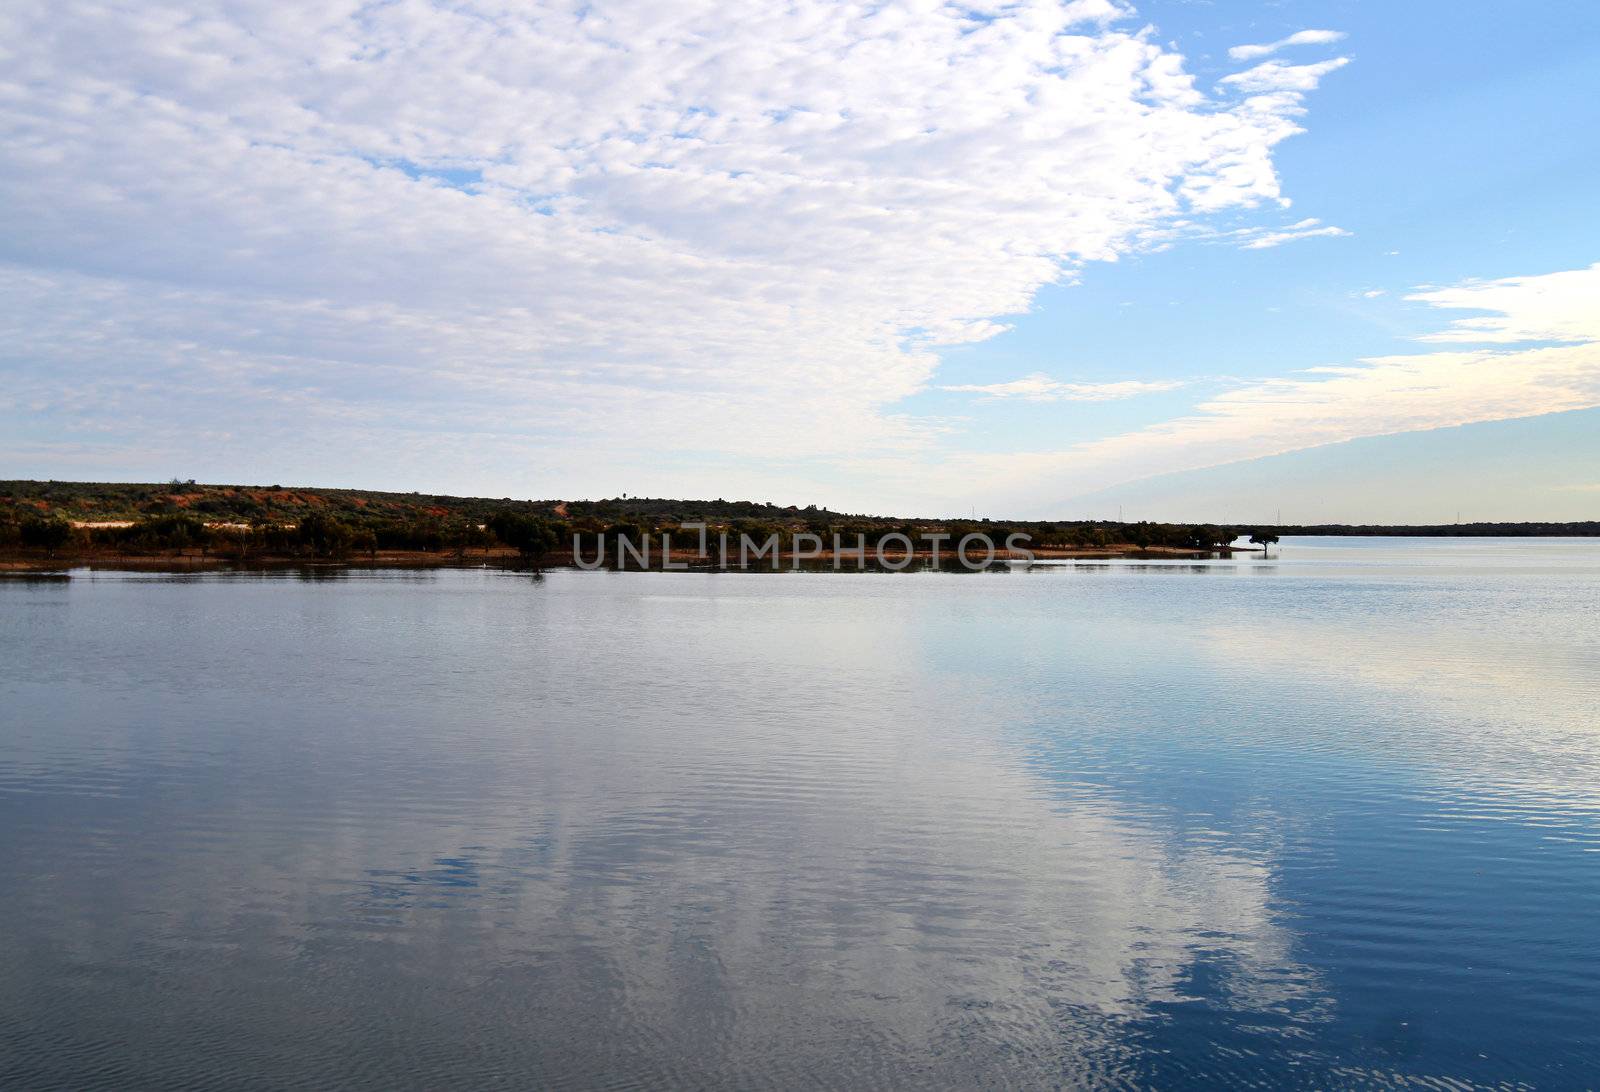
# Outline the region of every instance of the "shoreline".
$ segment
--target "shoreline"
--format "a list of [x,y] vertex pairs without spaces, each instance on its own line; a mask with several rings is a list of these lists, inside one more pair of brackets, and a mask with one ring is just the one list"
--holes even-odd
[[[606,564],[590,570],[576,564],[570,551],[553,552],[531,564],[513,549],[493,548],[464,554],[422,551],[386,551],[335,558],[296,557],[281,555],[233,558],[187,552],[163,555],[104,552],[81,552],[52,558],[17,554],[0,557],[0,576],[61,574],[73,569],[161,573],[243,572],[294,569],[344,570],[357,569],[433,569],[494,568],[515,571],[566,569],[577,571],[684,571],[683,565],[690,571],[899,571],[878,564],[873,557],[861,565],[853,553],[844,551],[835,570],[833,551],[828,550],[796,560],[795,551],[782,552],[776,569],[769,563],[721,566],[691,550],[673,550],[670,567]],[[1089,548],[1032,548],[1033,560],[1208,559],[1260,552],[1255,548],[1223,547],[1208,550],[1162,547],[1141,548],[1131,545]],[[925,568],[933,566],[932,550],[884,554],[892,561]],[[1021,553],[1001,549],[995,552],[995,566],[1026,560]],[[940,556],[948,561],[954,553],[945,549]]]

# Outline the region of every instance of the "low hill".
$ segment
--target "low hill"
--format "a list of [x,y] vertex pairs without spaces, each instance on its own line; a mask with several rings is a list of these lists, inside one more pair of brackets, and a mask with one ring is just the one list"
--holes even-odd
[[[511,512],[590,528],[629,522],[649,529],[700,520],[716,525],[761,524],[785,529],[860,528],[1014,528],[1033,532],[1040,542],[1061,536],[1080,541],[1089,530],[1101,541],[1127,543],[1151,542],[1176,544],[1188,538],[1189,524],[1132,524],[1093,520],[1041,521],[980,521],[872,516],[819,508],[746,501],[622,497],[590,501],[468,497],[336,488],[206,484],[175,480],[162,483],[111,483],[17,480],[0,482],[0,522],[32,517],[86,524],[144,521],[169,516],[190,516],[212,525],[287,526],[317,512],[357,528],[379,524],[435,522],[485,524],[497,513]],[[1247,534],[1258,531],[1283,535],[1600,536],[1600,520],[1575,523],[1487,523],[1429,526],[1280,526],[1237,524],[1223,530]]]
[[510,508],[543,515],[556,515],[556,502],[497,500],[345,489],[199,484],[192,481],[157,483],[103,483],[48,481],[0,481],[0,508],[85,523],[139,520],[168,515],[190,515],[211,523],[293,523],[311,513],[320,512],[356,524],[378,519],[400,520],[465,518],[482,521],[494,512]]

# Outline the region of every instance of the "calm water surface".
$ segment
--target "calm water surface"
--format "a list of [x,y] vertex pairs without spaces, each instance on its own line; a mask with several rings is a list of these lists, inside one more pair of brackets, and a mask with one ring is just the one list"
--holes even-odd
[[1591,1086],[1600,1082],[1600,541],[1290,540],[1274,560],[1051,566],[1004,574],[513,574],[473,571],[171,576],[79,572],[67,582],[0,581],[0,1088],[1008,1086]]

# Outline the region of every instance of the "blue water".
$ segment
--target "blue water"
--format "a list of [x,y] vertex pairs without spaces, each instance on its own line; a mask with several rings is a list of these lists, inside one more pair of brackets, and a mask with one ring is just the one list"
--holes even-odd
[[0,580],[0,1087],[1066,1087],[1595,1086],[1600,1065],[1600,541],[1300,539],[1268,559],[1063,564],[989,574],[348,572],[165,576],[79,571],[68,581]]

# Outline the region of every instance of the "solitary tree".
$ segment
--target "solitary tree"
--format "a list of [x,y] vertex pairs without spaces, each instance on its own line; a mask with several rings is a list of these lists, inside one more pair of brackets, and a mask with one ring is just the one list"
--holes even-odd
[[1251,544],[1261,546],[1265,555],[1269,546],[1279,542],[1279,536],[1274,533],[1258,530],[1251,534],[1249,540]]

